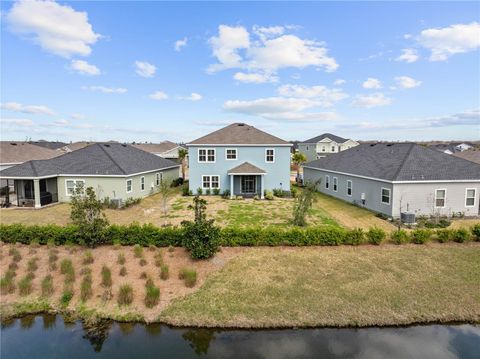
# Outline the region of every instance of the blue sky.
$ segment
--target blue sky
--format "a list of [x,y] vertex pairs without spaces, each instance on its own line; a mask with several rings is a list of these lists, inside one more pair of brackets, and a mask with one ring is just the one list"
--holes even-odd
[[401,2],[341,2],[307,3],[279,2],[249,3],[221,2],[209,3],[20,1],[1,3],[1,140],[43,139],[67,141],[88,140],[149,141],[189,141],[231,122],[246,122],[288,140],[303,140],[325,132],[358,139],[415,140],[474,140],[480,138],[480,4],[476,2],[429,2],[423,3]]

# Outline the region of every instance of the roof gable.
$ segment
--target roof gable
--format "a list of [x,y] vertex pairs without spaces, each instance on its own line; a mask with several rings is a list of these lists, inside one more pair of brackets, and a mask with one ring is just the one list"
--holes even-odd
[[291,145],[290,143],[275,136],[271,135],[252,126],[242,123],[234,123],[190,142],[186,145],[227,145],[231,144],[246,145]]
[[330,133],[324,133],[324,134],[311,138],[300,143],[310,144],[311,143],[316,143],[323,140],[327,138],[338,143],[343,143],[349,140]]

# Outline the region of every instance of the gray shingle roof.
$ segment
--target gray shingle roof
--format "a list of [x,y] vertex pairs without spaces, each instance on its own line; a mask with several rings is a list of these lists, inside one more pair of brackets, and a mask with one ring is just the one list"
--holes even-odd
[[435,180],[480,180],[480,165],[422,146],[410,143],[400,143],[396,144],[363,144],[336,154],[307,163],[304,167],[309,167],[347,173],[391,181],[412,181]]
[[19,165],[8,168],[0,172],[0,177],[35,177],[52,176],[61,174],[72,175],[130,175],[135,173],[146,172],[169,167],[180,166],[174,162],[135,148],[131,146],[118,143],[96,143],[78,150],[47,160],[41,160],[29,161]]
[[259,144],[276,145],[290,145],[290,143],[279,138],[269,134],[254,127],[243,123],[234,123],[188,143],[188,145],[203,144],[210,144],[215,145],[228,144],[259,145]]
[[326,138],[328,138],[338,143],[343,143],[349,140],[330,133],[325,133],[323,134],[304,141],[300,143],[304,143],[308,144],[312,143],[316,143]]
[[245,162],[233,168],[228,171],[228,174],[264,174],[267,172],[266,171],[248,162]]

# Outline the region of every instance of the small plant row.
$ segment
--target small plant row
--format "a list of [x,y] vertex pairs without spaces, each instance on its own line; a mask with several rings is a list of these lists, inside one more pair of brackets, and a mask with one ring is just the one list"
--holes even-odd
[[[371,243],[378,244],[387,239],[387,233],[379,228],[372,228],[367,231],[356,229],[350,230],[342,228],[327,226],[314,227],[282,228],[277,227],[245,228],[228,227],[219,229],[218,238],[218,245],[227,246],[272,246],[285,245],[289,246],[330,245]],[[162,228],[149,224],[142,225],[134,223],[128,226],[112,225],[106,229],[99,244],[137,245],[135,256],[143,262],[143,253],[139,247],[153,245],[158,247],[181,246],[192,236],[187,227],[170,227]],[[0,239],[7,243],[19,243],[28,244],[33,243],[61,245],[66,244],[85,244],[75,226],[39,225],[30,226],[19,224],[6,225],[2,224],[0,228]],[[480,241],[480,223],[470,228],[453,230],[449,229],[418,229],[408,232],[401,230],[392,232],[390,236],[392,241],[396,243],[403,243],[407,242],[420,243],[435,239],[441,242],[451,241],[462,242],[470,240]],[[21,256],[19,252],[12,249],[13,260],[17,262],[21,260]],[[86,262],[92,261],[87,254]]]

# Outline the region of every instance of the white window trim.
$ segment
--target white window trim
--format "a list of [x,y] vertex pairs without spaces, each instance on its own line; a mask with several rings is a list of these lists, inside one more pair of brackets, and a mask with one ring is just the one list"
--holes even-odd
[[[131,193],[133,190],[133,179],[126,179],[125,186],[126,184],[126,193]],[[131,182],[130,187],[130,192],[128,189],[128,184],[129,180]]]
[[330,177],[329,175],[325,175],[325,189],[330,189]]
[[[447,193],[447,189],[445,188],[437,188],[439,189],[435,189],[434,196],[434,204],[435,208],[445,208],[446,206]],[[443,200],[444,198],[444,205],[442,206],[437,206],[437,191],[444,191],[445,194]]]
[[[347,196],[352,197],[353,191],[353,184],[352,180],[347,180],[346,183],[347,181],[346,192]],[[348,194],[349,185],[348,187],[348,185],[350,182],[350,192],[352,193]]]
[[146,186],[145,185],[145,176],[141,176],[140,179],[140,188],[141,192],[145,191]]
[[[381,204],[383,204],[390,205],[391,203],[391,189],[389,188],[381,187],[381,197],[380,195]],[[388,192],[388,202],[384,202],[383,199],[383,190],[389,191]]]
[[333,177],[332,184],[332,188],[334,192],[338,192],[338,179],[337,177]]
[[155,182],[156,186],[159,186],[163,180],[163,173],[161,172],[157,172],[155,175]]
[[83,182],[84,190],[85,192],[85,181],[86,180],[82,179],[69,178],[65,180],[65,190],[66,196],[70,197],[74,194],[69,194],[68,191],[67,182],[69,181],[73,181],[75,182],[74,191],[76,190],[76,182]]
[[[228,161],[236,161],[238,158],[238,152],[237,148],[226,148],[225,151],[225,160]],[[230,158],[228,158],[227,153],[230,150],[230,151],[233,150],[235,151],[235,157],[234,159]]]
[[[471,208],[476,206],[477,200],[477,189],[475,188],[466,188],[465,193],[465,207],[467,208]],[[466,196],[469,190],[473,190],[474,192],[474,201],[473,205],[467,205],[467,198],[470,198]]]
[[[198,148],[197,153],[197,163],[216,163],[216,149],[214,148]],[[208,158],[208,152],[209,150],[213,150],[214,156],[214,161],[209,161]],[[206,154],[205,155],[205,161],[200,161],[200,152],[201,150],[205,150]]]
[[[275,157],[276,157],[275,153],[275,149],[273,148],[266,148],[265,151],[265,155],[264,160],[265,158],[265,163],[275,163]],[[273,161],[267,161],[267,151],[268,151],[271,150],[273,151]]]
[[[218,177],[218,187],[215,187],[219,189],[220,189],[221,181],[220,182],[221,176],[219,175],[202,175],[201,178],[201,186],[202,190],[206,190],[208,189],[212,190],[214,189],[212,186],[212,177]],[[204,177],[209,177],[209,187],[204,187]]]

